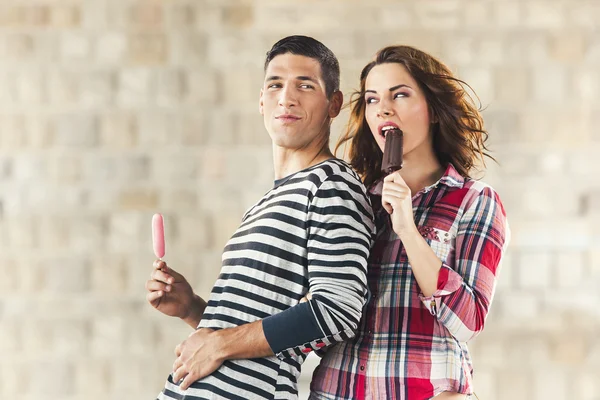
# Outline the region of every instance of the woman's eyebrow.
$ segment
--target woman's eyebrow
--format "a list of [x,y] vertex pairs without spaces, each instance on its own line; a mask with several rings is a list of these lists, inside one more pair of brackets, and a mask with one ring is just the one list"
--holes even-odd
[[[403,87],[406,87],[412,89],[411,87],[405,84],[400,84],[390,88],[389,91],[392,92]],[[368,89],[364,91],[366,92],[364,93],[373,93],[377,94],[377,91],[369,89]]]

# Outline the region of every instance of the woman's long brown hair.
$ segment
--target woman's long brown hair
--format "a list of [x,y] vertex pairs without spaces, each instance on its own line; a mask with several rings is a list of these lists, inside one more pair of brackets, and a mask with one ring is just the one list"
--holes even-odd
[[375,59],[363,68],[360,78],[360,91],[354,92],[348,105],[352,110],[346,131],[339,140],[335,148],[335,154],[344,143],[350,141],[349,158],[350,163],[361,176],[366,186],[370,186],[381,178],[382,153],[370,130],[365,117],[365,85],[368,74],[377,65],[388,63],[397,63],[405,67],[418,84],[425,96],[431,120],[437,122],[432,125],[433,146],[435,155],[443,166],[452,163],[458,172],[464,177],[470,177],[469,173],[480,159],[485,166],[484,156],[491,158],[485,145],[488,137],[479,108],[475,106],[473,99],[465,89],[474,90],[462,80],[455,78],[449,68],[429,54],[409,46],[391,46],[382,49],[376,54]]

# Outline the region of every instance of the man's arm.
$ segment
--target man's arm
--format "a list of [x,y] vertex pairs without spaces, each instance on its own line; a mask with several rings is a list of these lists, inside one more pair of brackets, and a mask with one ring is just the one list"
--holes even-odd
[[321,184],[314,196],[308,209],[307,222],[307,265],[310,300],[263,319],[263,328],[265,336],[275,354],[281,359],[301,357],[302,353],[308,353],[351,338],[355,335],[366,299],[367,287],[366,274],[368,257],[374,232],[373,213],[364,188],[358,179],[352,179],[342,172],[333,174]]
[[217,352],[219,353],[222,360],[235,359],[247,359],[273,356],[274,354],[265,336],[263,328],[263,321],[259,320],[254,322],[233,328],[223,329],[214,332]]

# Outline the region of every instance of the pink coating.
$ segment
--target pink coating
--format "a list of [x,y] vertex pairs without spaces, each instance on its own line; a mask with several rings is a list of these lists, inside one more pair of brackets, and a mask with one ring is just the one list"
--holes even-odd
[[163,218],[161,214],[154,214],[152,221],[152,228],[153,246],[154,252],[157,258],[163,258],[165,254],[165,248],[164,225]]

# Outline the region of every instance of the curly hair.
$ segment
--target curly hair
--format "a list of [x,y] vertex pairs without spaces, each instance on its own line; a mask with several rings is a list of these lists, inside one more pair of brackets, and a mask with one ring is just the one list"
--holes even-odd
[[367,76],[375,66],[388,63],[397,63],[405,67],[424,93],[431,117],[436,123],[432,124],[433,148],[438,161],[445,167],[450,162],[463,177],[470,177],[469,173],[480,159],[485,167],[485,156],[494,160],[485,144],[488,138],[480,112],[481,108],[475,106],[472,96],[467,92],[466,88],[474,93],[473,89],[463,81],[454,77],[449,68],[431,55],[410,46],[389,46],[378,51],[374,59],[363,68],[360,77],[360,91],[354,92],[347,106],[351,108],[350,119],[345,132],[337,142],[335,152],[345,143],[350,141],[349,158],[350,163],[361,176],[366,186],[370,186],[382,177],[381,167],[382,153],[370,130],[365,117],[365,87]]

